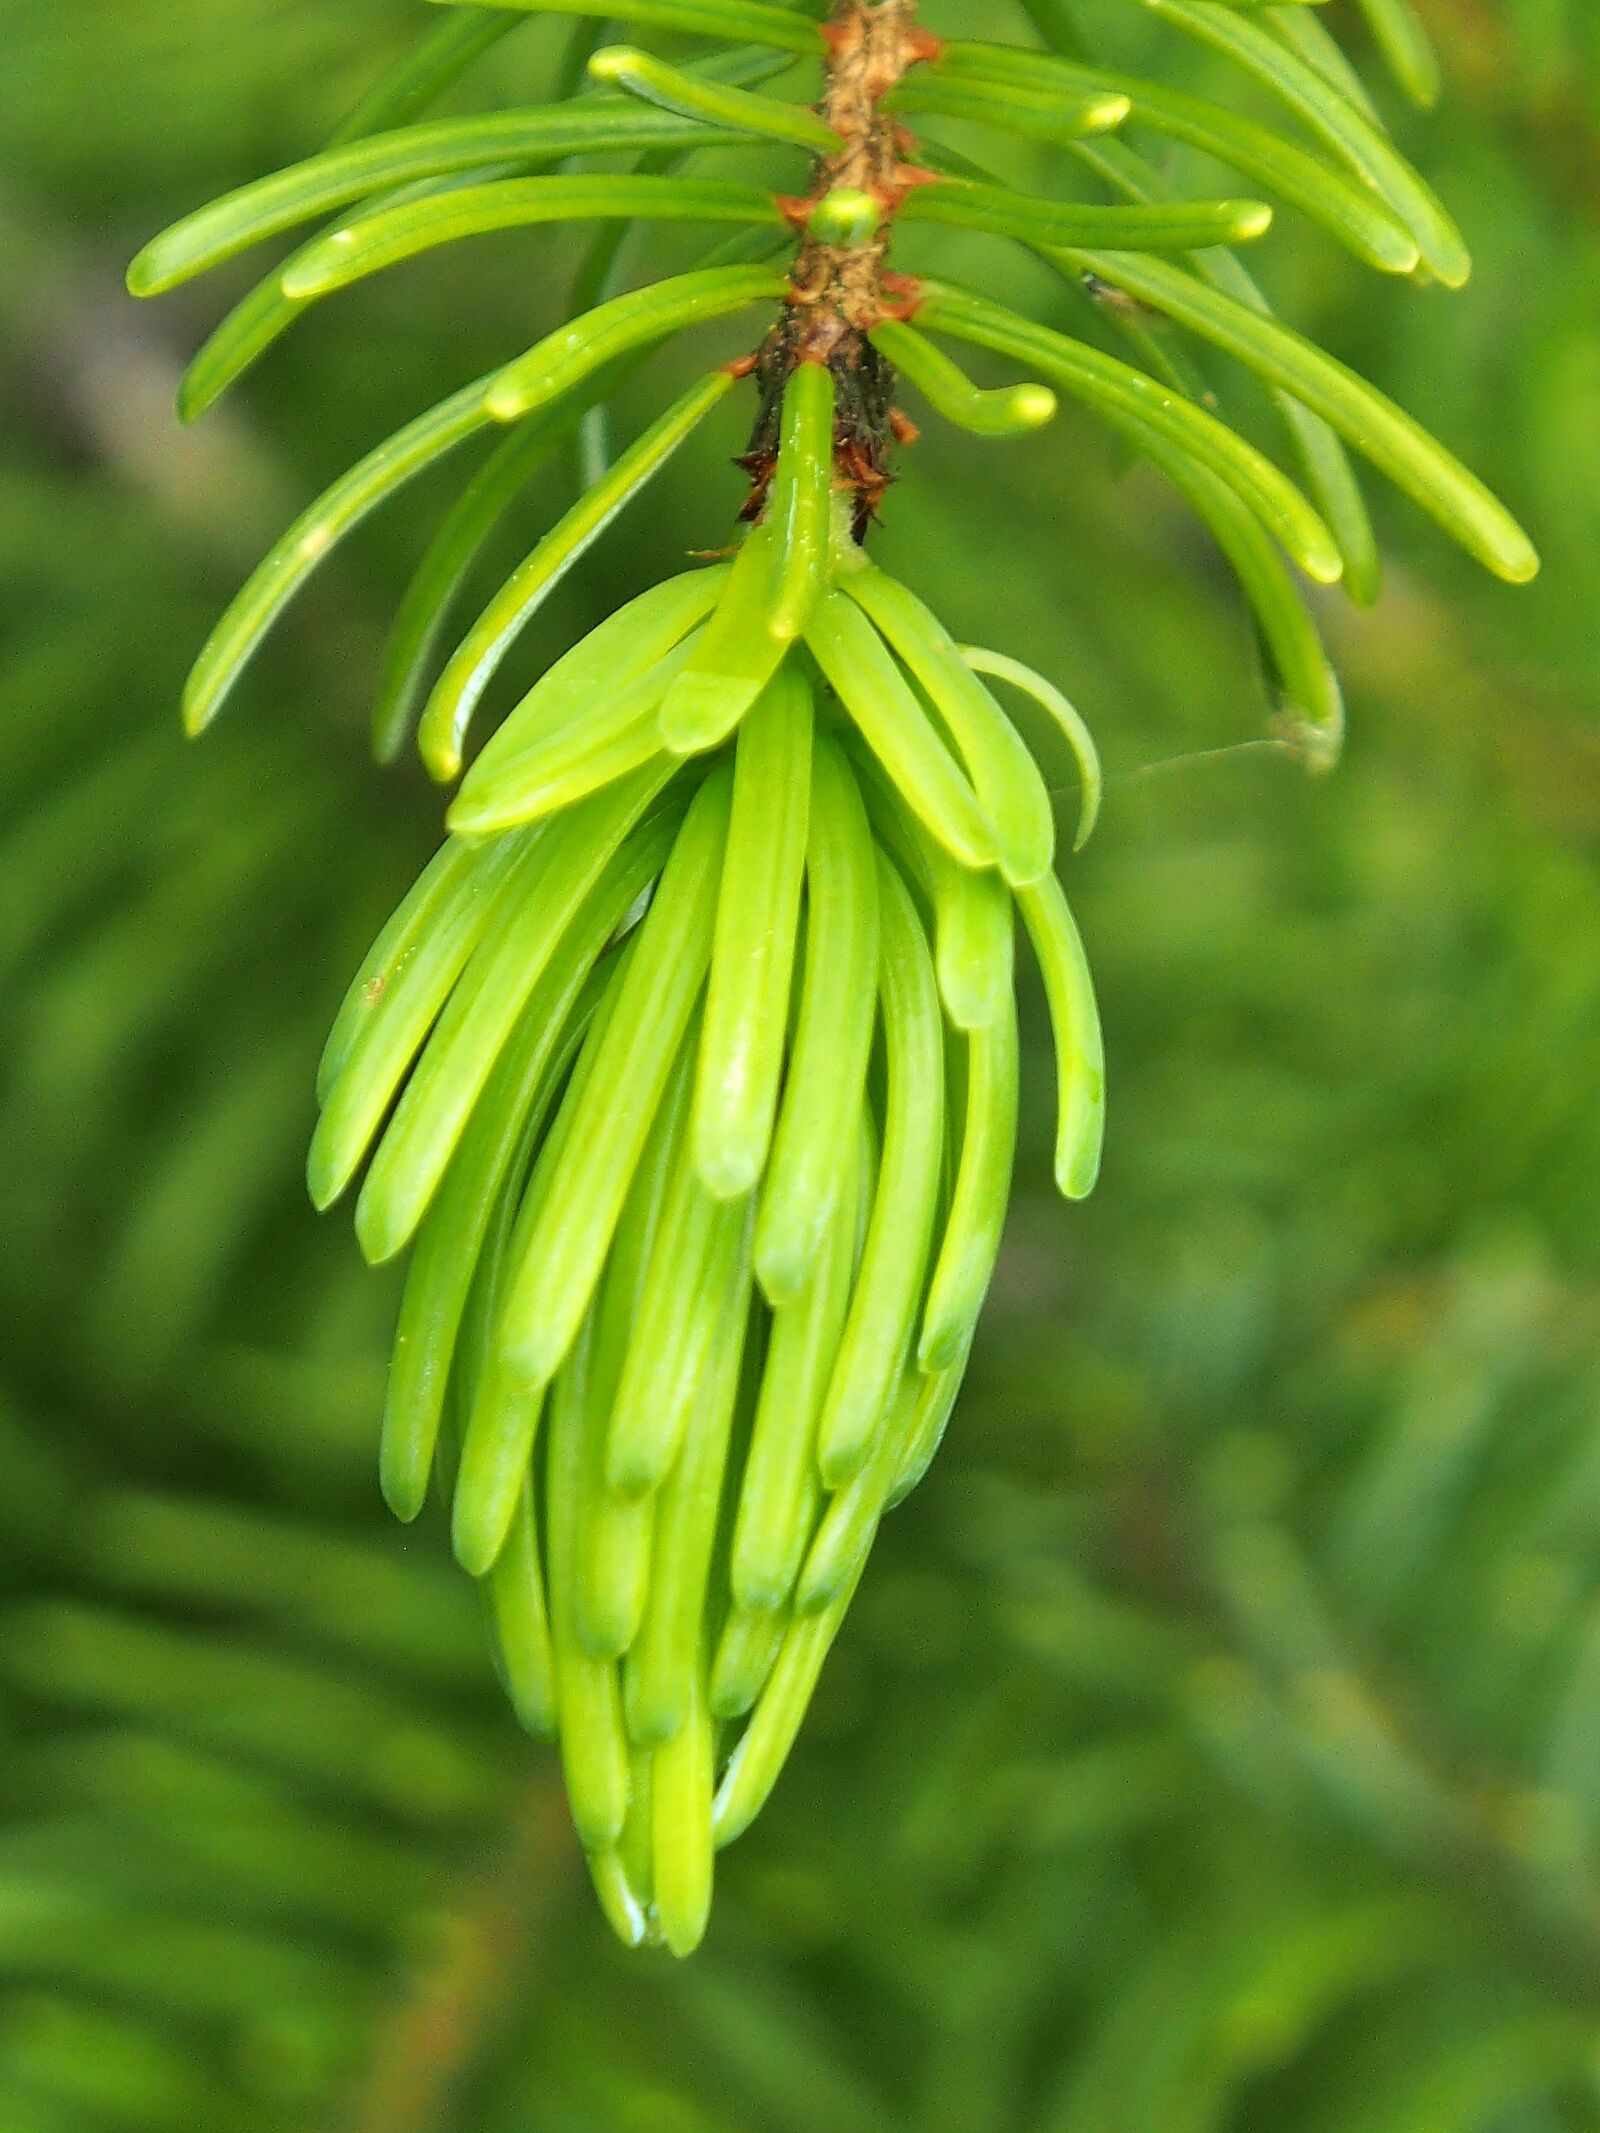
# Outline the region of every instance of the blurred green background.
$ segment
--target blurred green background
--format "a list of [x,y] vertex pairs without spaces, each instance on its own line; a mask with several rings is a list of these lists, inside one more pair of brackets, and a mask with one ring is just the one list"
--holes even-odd
[[[1531,524],[1547,568],[1528,592],[1494,586],[1385,495],[1390,583],[1376,611],[1328,613],[1352,704],[1347,763],[1316,783],[1270,746],[1243,613],[1212,551],[1172,494],[1071,413],[1043,443],[983,448],[929,428],[887,510],[880,548],[952,624],[1056,675],[1097,727],[1111,774],[1103,826],[1067,875],[1103,992],[1114,1109],[1103,1185],[1081,1211],[1050,1198],[1048,1037],[1031,994],[1024,1160],[1007,1250],[966,1395],[932,1477],[886,1530],[790,1771],[760,1825],[726,1857],[709,1945],[687,1966],[619,1952],[592,1904],[550,1756],[515,1733],[436,1519],[402,1533],[379,1507],[373,1455],[394,1286],[362,1269],[344,1219],[314,1220],[299,1186],[317,1046],[355,957],[437,836],[438,796],[364,761],[364,718],[385,620],[455,475],[386,512],[294,610],[213,738],[177,738],[180,681],[223,598],[298,505],[394,423],[554,321],[575,254],[550,235],[500,239],[378,280],[301,324],[231,403],[180,434],[171,388],[250,265],[143,312],[120,293],[121,264],[149,231],[209,194],[310,150],[420,23],[409,0],[0,0],[0,1069],[5,1137],[0,1340],[0,2128],[5,2133],[590,2133],[1575,2133],[1600,2126],[1600,158],[1600,28],[1589,0],[1430,0],[1451,83],[1439,114],[1395,123],[1463,220],[1480,264],[1463,295],[1377,284],[1282,217],[1262,270],[1291,315],[1438,428]],[[552,604],[531,660],[730,526],[742,408],[683,460]],[[492,103],[548,81],[564,31],[531,23],[462,92]],[[933,26],[1023,34],[996,3],[934,3]],[[567,477],[552,468],[517,530],[548,521]],[[1124,8],[1129,50],[1172,58]]]

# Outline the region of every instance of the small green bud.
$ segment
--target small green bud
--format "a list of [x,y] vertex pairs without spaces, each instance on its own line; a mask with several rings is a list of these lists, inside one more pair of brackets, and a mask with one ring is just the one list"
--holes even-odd
[[881,217],[880,203],[869,193],[855,188],[835,188],[821,198],[812,209],[807,222],[808,234],[820,243],[835,247],[846,248],[863,244],[876,235]]

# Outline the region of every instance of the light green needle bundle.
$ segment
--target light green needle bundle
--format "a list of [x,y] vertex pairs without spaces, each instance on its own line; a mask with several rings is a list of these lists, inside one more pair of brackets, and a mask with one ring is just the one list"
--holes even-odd
[[[1049,796],[1006,714],[921,602],[825,533],[804,636],[779,636],[797,574],[761,526],[734,565],[695,572],[638,598],[548,672],[480,755],[454,806],[474,831],[451,839],[359,970],[328,1046],[310,1186],[326,1205],[367,1161],[356,1226],[374,1260],[413,1246],[382,1438],[384,1490],[401,1517],[417,1514],[437,1465],[462,1566],[482,1583],[506,1689],[529,1726],[559,1739],[576,1823],[617,1930],[687,1951],[705,1929],[714,1848],[746,1827],[774,1784],[882,1518],[925,1470],[955,1399],[1001,1238],[1018,1120],[1018,1044],[1012,978],[1014,904],[1034,941],[1058,1027],[1062,1190],[1085,1192],[1098,1165],[1103,1083],[1099,1032],[1082,950],[1053,872]],[[726,740],[686,756],[668,744],[667,722],[753,559],[771,608],[737,644],[771,670]]]

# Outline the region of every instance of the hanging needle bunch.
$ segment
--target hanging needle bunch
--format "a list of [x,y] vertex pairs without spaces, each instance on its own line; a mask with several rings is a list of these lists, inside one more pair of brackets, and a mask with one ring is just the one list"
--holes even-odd
[[[827,21],[768,0],[628,0],[608,17],[698,41],[683,64],[577,30],[568,93],[549,105],[432,122],[419,115],[476,57],[534,14],[582,14],[560,0],[456,7],[318,155],[197,211],[149,244],[129,275],[149,295],[323,214],[333,217],[234,308],[186,374],[182,412],[198,414],[321,296],[447,241],[562,218],[602,221],[573,317],[407,425],[336,482],[267,555],[201,652],[184,700],[189,730],[205,728],[274,618],[336,541],[409,478],[472,437],[495,441],[439,528],[399,609],[377,694],[375,745],[389,759],[410,731],[451,798],[447,842],[372,946],[327,1040],[308,1178],[319,1207],[359,1184],[355,1228],[371,1261],[411,1252],[383,1424],[382,1486],[405,1520],[441,1488],[460,1565],[481,1584],[501,1678],[523,1723],[559,1742],[575,1822],[605,1911],[624,1939],[691,1951],[707,1926],[715,1849],[745,1830],[776,1782],[882,1520],[926,1471],[957,1396],[1005,1222],[1020,1102],[1013,955],[1019,913],[1045,983],[1059,1063],[1056,1181],[1070,1199],[1089,1191],[1099,1164],[1104,1072],[1093,988],[1057,870],[1052,798],[1012,716],[1022,699],[1059,725],[1080,766],[1080,845],[1099,805],[1098,759],[1078,713],[1044,678],[1000,652],[958,645],[916,595],[868,560],[868,538],[913,427],[896,402],[902,380],[944,418],[994,438],[1039,429],[1068,393],[1169,476],[1217,537],[1256,616],[1282,732],[1316,765],[1336,757],[1343,711],[1300,579],[1376,594],[1378,566],[1349,443],[1508,580],[1538,567],[1524,533],[1476,479],[1388,399],[1276,319],[1238,255],[1287,203],[1379,271],[1459,285],[1469,262],[1450,216],[1393,145],[1362,82],[1311,6],[1141,0],[1174,33],[1223,56],[1291,130],[1098,64],[1055,5],[1028,9],[1045,47],[940,40],[904,0],[839,0]],[[549,591],[720,402],[742,388],[756,395],[739,545],[633,598],[541,674],[467,763],[473,716]],[[597,435],[605,402],[644,356],[686,328],[726,319],[729,353],[595,475],[444,656],[460,585],[502,514],[563,439]],[[909,224],[981,232],[1031,248],[1136,360],[890,260]],[[1271,390],[1300,478],[1217,416],[1179,335],[1232,356]],[[656,219],[739,226],[690,271],[610,294],[616,229]],[[1060,195],[1026,195],[906,121],[956,119],[1043,145],[1062,171]],[[1428,46],[1403,0],[1364,0],[1376,42],[1419,100],[1434,90]],[[1194,147],[1270,197],[1189,198],[1130,141]],[[703,174],[701,157],[758,142],[796,167],[771,186]],[[1028,366],[1037,381],[980,388],[939,344],[954,339]],[[735,319],[769,314],[755,350]]]

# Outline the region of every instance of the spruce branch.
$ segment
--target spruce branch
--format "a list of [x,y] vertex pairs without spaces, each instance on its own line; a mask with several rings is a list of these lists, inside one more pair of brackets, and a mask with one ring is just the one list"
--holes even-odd
[[[1379,271],[1459,284],[1469,265],[1456,226],[1378,126],[1335,46],[1195,0],[1146,0],[1163,27],[1215,49],[1306,127],[1311,147],[1223,104],[1053,52],[930,36],[909,0],[838,0],[824,24],[762,0],[627,0],[619,20],[738,42],[680,68],[632,46],[581,46],[593,88],[545,109],[433,123],[418,118],[418,83],[473,46],[446,39],[366,108],[408,120],[331,148],[189,217],[147,245],[129,279],[148,294],[328,212],[335,223],[296,251],[228,345],[232,373],[303,305],[446,243],[558,219],[747,225],[680,272],[616,290],[604,238],[577,281],[585,307],[379,444],[290,527],[242,590],[199,658],[184,703],[190,731],[207,726],[272,622],[332,547],[399,487],[455,449],[503,435],[438,536],[403,608],[376,724],[386,754],[415,707],[423,760],[454,793],[445,848],[375,942],[338,1015],[322,1064],[307,1183],[319,1208],[362,1182],[355,1229],[373,1262],[411,1251],[379,1459],[390,1506],[414,1518],[434,1483],[449,1502],[455,1559],[481,1589],[502,1681],[528,1730],[553,1738],[597,1896],[621,1939],[690,1953],[707,1930],[715,1851],[744,1831],[775,1788],[882,1521],[926,1472],[958,1396],[1000,1247],[1023,1100],[1013,950],[1019,917],[1039,967],[1056,1044],[1058,1191],[1081,1200],[1100,1172],[1106,1063],[1087,957],[1057,865],[1053,797],[991,679],[1042,706],[1068,738],[1085,788],[1079,843],[1099,806],[1098,752],[1072,705],[1005,653],[966,649],[864,550],[914,426],[896,404],[896,362],[937,411],[991,439],[1039,429],[1067,394],[1156,463],[1214,531],[1255,613],[1280,692],[1273,723],[1318,768],[1337,756],[1343,705],[1295,573],[1371,595],[1372,537],[1342,446],[1360,449],[1490,570],[1521,583],[1538,565],[1520,525],[1452,455],[1356,375],[1274,320],[1231,248],[1258,241],[1286,201]],[[527,686],[468,763],[471,725],[555,584],[747,379],[757,400],[738,544],[628,601]],[[545,451],[596,413],[647,352],[710,328],[728,351],[603,469],[490,598],[426,686],[457,586],[482,541]],[[1022,244],[1110,313],[1151,368],[893,258],[906,224]],[[903,121],[914,112],[1025,133],[1117,196],[1108,202],[1023,194]],[[1148,322],[1159,315],[1234,359],[1278,396],[1312,495],[1234,425]],[[1124,123],[1206,151],[1270,198],[1184,199],[1113,139]],[[686,174],[681,158],[730,145],[810,163],[805,190]],[[1043,381],[979,387],[927,335],[973,343]],[[1422,50],[1399,3],[1373,14],[1398,66],[1421,89]],[[815,104],[772,92],[799,60],[821,68]],[[550,166],[621,149],[641,165],[604,176]],[[750,353],[733,322],[771,304],[777,315]],[[581,12],[563,0],[520,0],[525,14]]]

